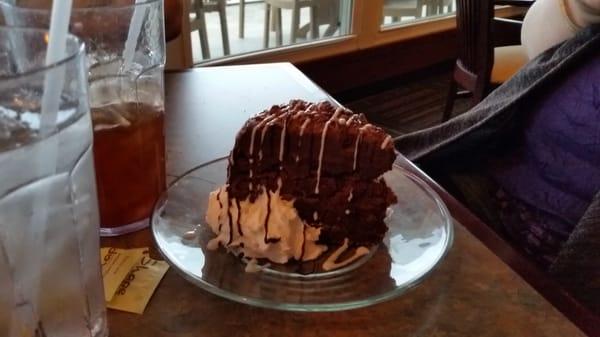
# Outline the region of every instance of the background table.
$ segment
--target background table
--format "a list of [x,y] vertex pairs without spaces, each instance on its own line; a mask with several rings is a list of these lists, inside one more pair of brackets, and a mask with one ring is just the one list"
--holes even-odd
[[[455,219],[455,240],[452,249],[439,268],[417,288],[394,300],[366,308],[334,313],[293,313],[256,308],[222,299],[193,286],[171,270],[167,273],[143,315],[137,315],[110,310],[108,314],[111,337],[192,336],[424,336],[542,336],[571,337],[584,336],[574,322],[592,336],[597,321],[541,275],[435,183],[428,181],[442,196]],[[201,163],[226,155],[233,145],[236,132],[250,116],[274,104],[284,103],[294,98],[316,101],[333,99],[290,64],[259,65],[205,68],[166,74],[166,118],[167,170],[169,181]],[[154,246],[148,229],[122,237],[102,240],[102,246],[135,247]],[[556,308],[518,274],[529,275],[529,281],[539,289],[547,291]],[[399,163],[428,178],[409,162],[400,157]],[[572,321],[560,313],[557,307],[569,315]],[[493,247],[498,256],[485,246]]]

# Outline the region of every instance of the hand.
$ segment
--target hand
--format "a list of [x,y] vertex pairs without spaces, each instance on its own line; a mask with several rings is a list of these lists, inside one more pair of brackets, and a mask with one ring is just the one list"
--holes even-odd
[[567,7],[568,7],[573,20],[579,27],[585,27],[594,24],[600,23],[600,0],[566,0]]

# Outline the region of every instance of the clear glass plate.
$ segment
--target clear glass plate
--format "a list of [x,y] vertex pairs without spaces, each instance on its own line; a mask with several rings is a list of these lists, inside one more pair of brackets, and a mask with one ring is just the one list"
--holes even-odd
[[[392,206],[393,214],[386,220],[389,230],[382,244],[372,248],[370,254],[341,269],[328,272],[319,271],[319,266],[329,253],[318,261],[283,265],[275,265],[255,273],[245,272],[245,262],[221,248],[211,251],[206,248],[207,242],[215,236],[204,222],[209,193],[225,183],[227,171],[227,160],[223,158],[197,167],[175,181],[157,203],[152,218],[152,232],[159,250],[169,264],[185,278],[194,284],[212,293],[234,301],[266,308],[295,311],[334,311],[363,307],[394,298],[421,282],[441,261],[451,246],[453,235],[452,221],[445,206],[438,196],[423,181],[403,168],[396,166],[384,176],[388,184],[398,198],[398,203]],[[195,229],[198,224],[197,236],[191,240],[185,233]],[[336,247],[330,247],[329,252],[334,251]]]

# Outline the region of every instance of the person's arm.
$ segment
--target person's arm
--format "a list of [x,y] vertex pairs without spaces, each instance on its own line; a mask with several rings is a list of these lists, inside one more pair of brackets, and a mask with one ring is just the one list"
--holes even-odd
[[538,0],[531,7],[524,18],[521,35],[521,41],[527,53],[529,59],[533,59],[547,49],[572,37],[581,29],[594,24],[600,23],[600,0]]
[[583,28],[589,25],[594,24],[600,23],[600,0],[566,0],[567,9],[574,23],[578,26]]
[[166,41],[170,41],[178,37],[181,33],[181,28],[183,13],[182,14],[183,8],[181,0],[164,0],[165,24],[165,35]]
[[596,312],[600,313],[600,284],[598,281],[600,278],[600,249],[600,191],[598,191],[585,213],[575,227],[569,238],[562,248],[556,260],[550,268],[550,274],[571,292],[572,295]]

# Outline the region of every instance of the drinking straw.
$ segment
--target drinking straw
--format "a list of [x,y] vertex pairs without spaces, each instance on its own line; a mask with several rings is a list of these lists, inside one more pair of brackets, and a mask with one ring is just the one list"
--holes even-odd
[[[48,45],[45,61],[46,66],[52,65],[65,57],[69,20],[70,22],[71,8],[72,0],[62,0],[58,1],[53,1],[51,16]],[[63,67],[57,67],[48,71],[45,78],[41,112],[40,131],[43,136],[53,131],[56,127],[57,116],[59,108],[60,92],[62,91],[65,73]]]
[[148,6],[140,6],[139,4],[148,1],[146,0],[136,0],[135,2],[134,11],[130,22],[127,39],[125,43],[123,55],[123,64],[121,69],[122,73],[128,71],[132,65],[134,56],[144,19],[148,11]]
[[[48,43],[45,61],[45,65],[50,67],[45,73],[39,129],[39,135],[41,139],[49,137],[38,145],[38,150],[36,154],[36,178],[41,179],[55,174],[57,169],[58,139],[51,134],[57,129],[57,119],[61,93],[63,88],[65,73],[65,65],[51,67],[65,57],[69,20],[70,22],[72,0],[54,0],[52,7]],[[44,255],[46,230],[48,223],[50,190],[49,186],[36,194],[32,203],[32,214],[30,226],[26,228],[20,257],[23,261],[18,261],[16,269],[22,272],[14,279],[20,281],[22,299],[27,299],[26,294],[30,295],[29,305],[22,306],[14,311],[10,336],[23,336],[23,329],[33,335],[44,335],[41,324],[38,307],[42,265]],[[16,318],[20,324],[14,324]]]

